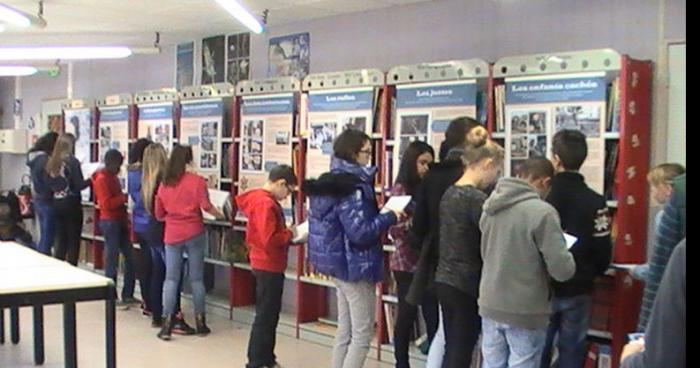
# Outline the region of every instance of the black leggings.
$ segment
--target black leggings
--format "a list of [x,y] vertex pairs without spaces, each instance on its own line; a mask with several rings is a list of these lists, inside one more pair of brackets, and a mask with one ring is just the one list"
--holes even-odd
[[54,201],[55,217],[55,234],[56,244],[55,257],[62,260],[66,261],[75,266],[78,262],[82,232],[83,220],[83,213],[80,198],[75,196],[68,196],[70,197]]
[[481,320],[478,311],[477,298],[466,293],[454,287],[444,284],[435,282],[438,296],[443,313],[443,324],[445,335],[445,353],[442,368],[463,368],[470,367],[473,351],[477,342],[481,329]]
[[[405,272],[393,271],[394,277],[397,283],[398,297],[399,301],[394,333],[394,352],[397,368],[410,368],[408,353],[410,342],[410,337],[417,315],[417,307],[406,302],[406,295],[413,279],[413,273]],[[437,296],[430,290],[426,290],[421,307],[423,317],[426,323],[428,342],[431,342],[437,330],[439,321],[439,317]]]

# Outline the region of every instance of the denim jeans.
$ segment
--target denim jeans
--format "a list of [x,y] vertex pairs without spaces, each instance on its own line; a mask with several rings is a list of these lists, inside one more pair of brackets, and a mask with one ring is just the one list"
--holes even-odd
[[176,299],[179,299],[178,290],[178,285],[182,272],[183,262],[184,264],[183,256],[186,252],[188,256],[189,275],[188,275],[192,290],[194,307],[196,314],[205,314],[205,289],[203,280],[204,258],[204,253],[206,242],[206,234],[201,234],[193,238],[183,242],[175,244],[166,244],[165,248],[166,268],[166,278],[163,290],[163,316],[172,315],[175,311]]
[[550,325],[547,334],[547,338],[543,354],[541,367],[550,368],[551,354],[556,338],[558,351],[558,360],[551,366],[561,368],[580,368],[584,364],[586,353],[586,337],[588,332],[592,302],[592,298],[589,294],[567,298],[554,298],[552,302],[553,313],[550,321]]
[[338,327],[335,338],[332,364],[332,368],[362,368],[367,357],[374,331],[375,313],[375,285],[367,281],[349,282],[334,280],[337,287],[338,311]]
[[42,253],[47,255],[51,255],[51,250],[55,236],[55,211],[52,203],[35,202],[34,207],[39,224],[40,232],[40,237],[37,250]]
[[282,303],[282,298],[285,275],[282,273],[276,273],[258,270],[253,270],[256,282],[256,313],[254,322],[252,326],[248,348],[248,361],[247,368],[273,367],[276,362],[276,357],[274,353],[274,349],[276,344],[276,334]]
[[483,332],[482,349],[482,353],[484,361],[483,368],[537,368],[541,361],[541,356],[547,333],[546,329],[538,329],[534,330],[526,329],[497,322],[488,318],[482,318],[482,328]]
[[125,262],[124,277],[124,283],[122,291],[122,299],[133,298],[134,294],[135,280],[134,258],[132,245],[129,239],[128,229],[126,221],[112,220],[100,220],[100,227],[105,238],[106,257],[105,272],[106,276],[112,279],[116,286],[120,252],[124,257]]

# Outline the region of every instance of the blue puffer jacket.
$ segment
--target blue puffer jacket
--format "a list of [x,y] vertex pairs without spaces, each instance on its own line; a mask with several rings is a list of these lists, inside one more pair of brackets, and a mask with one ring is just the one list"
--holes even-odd
[[310,261],[317,272],[350,282],[363,281],[378,282],[383,279],[383,251],[379,242],[381,234],[398,221],[393,213],[379,214],[373,185],[377,169],[373,167],[363,167],[355,163],[348,162],[334,157],[331,164],[331,172],[323,174],[319,179],[306,181],[303,188],[310,200],[308,252]]
[[151,217],[144,207],[143,199],[141,193],[142,173],[142,169],[138,167],[131,167],[128,171],[128,192],[133,202],[132,214],[133,228],[134,231],[140,233],[145,233],[148,229],[149,222]]

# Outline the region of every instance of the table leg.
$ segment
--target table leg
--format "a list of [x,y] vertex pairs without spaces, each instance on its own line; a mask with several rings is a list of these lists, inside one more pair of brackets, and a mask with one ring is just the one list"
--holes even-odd
[[44,324],[43,305],[36,305],[33,307],[34,331],[34,356],[35,364],[39,365],[43,364],[45,360],[44,339]]
[[77,357],[76,334],[76,321],[75,302],[66,302],[63,307],[64,341],[64,350],[65,368],[77,368]]
[[0,308],[0,345],[1,345],[5,343],[5,331],[4,312],[4,308]]
[[106,368],[116,368],[116,330],[115,326],[116,310],[115,300],[113,297],[109,297],[106,301]]
[[11,307],[10,310],[11,337],[12,344],[18,344],[20,340],[20,336],[19,315],[19,307]]

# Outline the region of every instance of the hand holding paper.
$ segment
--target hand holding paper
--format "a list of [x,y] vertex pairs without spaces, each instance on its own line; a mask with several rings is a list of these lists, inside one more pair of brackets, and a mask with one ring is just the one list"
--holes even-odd
[[306,221],[296,226],[293,230],[294,235],[292,239],[292,243],[303,243],[307,241],[308,240],[309,230],[309,225],[308,221]]
[[390,211],[397,213],[397,215],[403,212],[410,202],[412,197],[410,196],[393,196],[387,202],[382,209],[380,213],[386,213]]
[[[230,193],[226,191],[215,190],[213,189],[208,189],[209,197],[210,201],[219,212],[224,213],[224,209],[230,197]],[[202,210],[202,212],[204,219],[211,220],[216,220],[216,217]]]

